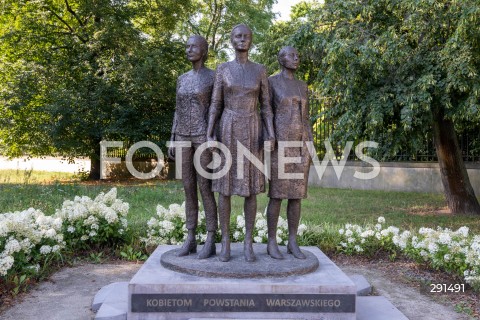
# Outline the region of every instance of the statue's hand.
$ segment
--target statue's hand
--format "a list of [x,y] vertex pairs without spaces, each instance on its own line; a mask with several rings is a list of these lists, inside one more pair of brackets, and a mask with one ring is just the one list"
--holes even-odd
[[175,148],[173,147],[169,147],[168,150],[168,156],[171,160],[175,161]]
[[275,149],[275,145],[276,141],[275,138],[270,138],[264,141],[264,146],[266,151],[273,152]]
[[216,148],[218,143],[216,137],[213,135],[209,136],[207,136],[207,145],[211,152],[214,148]]

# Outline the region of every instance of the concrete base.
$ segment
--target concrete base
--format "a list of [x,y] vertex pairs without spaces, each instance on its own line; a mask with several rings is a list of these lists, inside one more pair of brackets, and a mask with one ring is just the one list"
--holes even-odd
[[405,316],[394,306],[384,297],[380,296],[366,296],[362,297],[358,296],[357,299],[357,320],[387,320],[407,320],[409,319]]
[[349,278],[355,283],[357,290],[357,296],[367,296],[371,294],[372,290],[372,288],[364,276],[356,274],[352,275],[349,275]]
[[[176,272],[163,268],[160,263],[160,256],[176,246],[159,246],[130,282],[127,289],[124,283],[112,284],[101,289],[94,300],[94,307],[101,306],[95,318],[99,320],[172,319],[321,319],[355,319],[362,320],[382,319],[403,320],[407,318],[383,297],[361,297],[356,295],[368,293],[369,285],[362,276],[353,276],[353,281],[346,275],[316,247],[306,247],[301,250],[307,250],[318,258],[320,267],[314,272],[306,275],[277,278],[250,279],[206,278]],[[298,307],[285,301],[315,301],[317,310],[310,305]],[[260,302],[267,299],[279,302],[269,305]],[[204,304],[203,308],[198,311],[198,306]],[[336,300],[339,304],[335,308]]]
[[[163,268],[160,261],[162,254],[174,248],[174,246],[159,246],[130,282],[128,320],[212,318],[233,319],[259,318],[264,319],[355,319],[355,304],[356,288],[354,283],[329,259],[316,247],[301,248],[317,256],[320,267],[315,271],[306,275],[277,278],[249,279],[207,278],[179,273]],[[286,300],[304,304],[302,306],[294,305]],[[263,254],[257,250],[257,255]]]

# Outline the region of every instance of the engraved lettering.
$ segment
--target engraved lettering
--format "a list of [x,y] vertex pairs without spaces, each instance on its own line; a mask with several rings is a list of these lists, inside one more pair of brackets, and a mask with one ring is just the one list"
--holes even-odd
[[191,307],[193,304],[192,299],[147,299],[146,302],[147,307],[182,307],[186,306],[187,307]]

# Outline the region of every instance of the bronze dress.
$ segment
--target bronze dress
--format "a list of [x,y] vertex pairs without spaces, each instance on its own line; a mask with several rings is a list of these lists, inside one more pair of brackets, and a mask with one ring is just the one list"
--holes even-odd
[[[257,194],[265,191],[265,175],[245,157],[243,163],[243,178],[239,177],[237,167],[237,141],[241,144],[263,163],[263,148],[262,125],[261,119],[265,120],[272,117],[269,95],[269,88],[265,66],[249,61],[242,65],[235,60],[221,64],[217,69],[212,96],[212,103],[210,107],[210,114],[220,119],[215,128],[218,141],[224,144],[230,151],[232,155],[232,166],[225,176],[213,180],[212,190],[225,196],[238,195],[244,197]],[[222,161],[221,169],[225,164],[225,157],[220,152]]]
[[[311,127],[309,121],[308,92],[307,85],[302,81],[295,79],[288,79],[279,74],[268,78],[270,89],[271,103],[274,116],[273,121],[276,138],[277,143],[281,141],[313,141],[313,137]],[[271,178],[268,197],[278,199],[299,199],[306,198],[307,192],[308,174],[310,166],[310,156],[304,142],[302,147],[297,147],[285,148],[284,157],[301,157],[301,163],[289,163],[285,164],[284,172],[289,173],[303,173],[303,179],[280,179],[278,176],[279,169],[278,148],[273,151],[271,157]]]

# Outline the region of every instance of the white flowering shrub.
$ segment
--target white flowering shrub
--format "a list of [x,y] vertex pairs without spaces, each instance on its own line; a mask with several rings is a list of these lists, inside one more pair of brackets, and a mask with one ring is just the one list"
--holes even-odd
[[[161,244],[181,244],[185,239],[187,231],[185,224],[185,202],[181,205],[177,204],[171,204],[168,209],[160,205],[157,206],[157,215],[149,220],[147,224],[147,237],[140,239],[148,246],[155,246]],[[265,214],[257,213],[254,231],[254,242],[261,243],[266,243],[268,235],[267,228],[267,223]],[[245,237],[245,225],[244,214],[235,217],[233,222],[230,226],[232,240],[236,242],[242,242]],[[279,216],[277,232],[277,242],[280,244],[286,244],[288,239],[288,225],[286,220]],[[199,211],[199,220],[197,230],[197,240],[201,243],[205,242],[206,238],[206,234],[205,215],[204,211]],[[304,224],[300,224],[298,230],[298,235],[302,235],[307,228]],[[221,240],[217,237],[217,241]]]
[[[166,208],[159,204],[156,209],[156,217],[152,217],[147,223],[147,237],[140,239],[148,246],[154,246],[162,244],[172,244],[174,245],[181,244],[185,239],[187,232],[185,224],[185,201],[180,205],[175,203]],[[204,217],[204,213],[203,211],[199,213],[199,224],[201,224]],[[197,236],[202,233],[201,232],[197,232]],[[202,236],[206,238],[206,235]]]
[[116,188],[112,188],[108,193],[100,193],[94,200],[86,196],[81,197],[77,196],[72,200],[65,200],[61,209],[57,210],[55,216],[63,220],[63,232],[67,246],[71,248],[80,248],[84,249],[96,246],[119,243],[123,241],[125,233],[128,225],[126,217],[129,210],[129,204],[117,198],[117,192]]
[[45,216],[41,211],[31,208],[21,212],[17,212],[0,214],[0,276],[6,276],[13,273],[26,274],[34,274],[39,271],[40,266],[57,254],[64,245],[64,241],[62,231],[62,221],[59,217]]
[[[266,217],[266,211],[263,213],[257,213],[253,233],[253,238],[255,243],[267,243],[268,237],[268,229]],[[237,242],[241,242],[244,240],[246,231],[244,214],[236,216],[235,223],[231,226],[233,240]],[[280,216],[279,217],[277,226],[276,237],[277,243],[280,245],[286,245],[288,241],[288,224],[287,220]],[[297,235],[302,235],[307,229],[306,224],[300,224],[297,231]]]
[[437,270],[444,270],[457,275],[463,277],[466,283],[470,284],[475,290],[480,290],[480,235],[475,236],[469,235],[469,228],[464,226],[455,231],[438,227],[437,229],[425,228],[420,228],[417,234],[411,236],[404,249],[406,255],[420,262],[427,263]]
[[362,227],[357,225],[347,224],[339,232],[341,239],[339,250],[347,254],[364,254],[371,255],[379,250],[388,251],[394,258],[399,252],[419,262],[427,264],[437,270],[442,270],[461,277],[476,290],[480,290],[480,236],[469,235],[469,228],[464,226],[455,231],[438,227],[437,229],[421,228],[415,233],[407,230],[400,232],[399,228],[392,226],[384,227],[385,219],[379,216],[377,225]]
[[384,250],[389,252],[393,258],[396,252],[396,248],[393,241],[393,237],[398,237],[399,233],[399,229],[393,226],[391,226],[384,228],[385,219],[383,217],[379,217],[377,223],[374,227],[368,226],[364,227],[353,224],[346,224],[345,227],[339,230],[342,239],[341,240],[339,250],[344,253],[348,254],[361,253],[370,256],[374,255],[379,250]]

